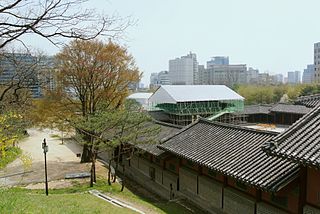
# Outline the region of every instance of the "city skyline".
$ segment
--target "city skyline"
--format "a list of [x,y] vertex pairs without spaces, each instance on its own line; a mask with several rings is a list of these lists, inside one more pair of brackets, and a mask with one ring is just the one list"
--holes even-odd
[[[316,28],[318,20],[317,15],[320,2],[315,0],[308,1],[308,4],[300,1],[259,1],[247,0],[239,2],[234,0],[228,1],[206,1],[198,2],[172,1],[150,2],[145,0],[137,2],[130,2],[122,0],[116,1],[112,0],[102,3],[97,0],[91,0],[87,3],[89,8],[95,8],[99,11],[105,11],[108,15],[115,12],[124,17],[130,16],[138,23],[126,30],[126,38],[119,41],[128,47],[129,51],[134,57],[140,69],[144,74],[142,81],[146,86],[149,82],[150,73],[168,70],[168,61],[192,51],[197,54],[198,64],[204,64],[213,56],[229,56],[232,64],[245,64],[249,67],[257,68],[262,72],[268,71],[273,74],[279,73],[284,74],[292,70],[302,71],[309,64],[313,64],[313,44],[320,41],[320,29]],[[48,54],[55,54],[59,50],[47,42],[29,35],[27,39],[27,44],[40,49]]]

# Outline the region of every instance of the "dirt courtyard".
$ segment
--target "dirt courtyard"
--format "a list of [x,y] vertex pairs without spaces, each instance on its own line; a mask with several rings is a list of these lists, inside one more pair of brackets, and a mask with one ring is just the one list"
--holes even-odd
[[90,164],[80,164],[80,157],[75,156],[78,153],[82,153],[82,146],[70,140],[65,141],[62,145],[61,140],[53,135],[58,135],[61,133],[47,129],[43,130],[35,129],[29,129],[28,132],[30,136],[20,142],[18,146],[22,149],[24,154],[31,158],[32,162],[33,163],[25,165],[20,159],[18,159],[11,163],[4,169],[0,171],[0,186],[12,186],[43,182],[44,180],[44,156],[42,146],[43,139],[45,138],[49,149],[47,156],[48,180],[50,181],[63,179],[67,173],[90,172]]

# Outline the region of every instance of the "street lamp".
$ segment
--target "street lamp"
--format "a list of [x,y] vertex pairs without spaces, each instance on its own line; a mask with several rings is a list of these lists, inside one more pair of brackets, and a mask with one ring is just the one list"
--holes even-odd
[[42,144],[42,148],[44,152],[45,168],[45,183],[46,195],[48,195],[48,188],[47,173],[47,167],[46,154],[48,151],[48,144],[47,146],[46,141],[45,137]]

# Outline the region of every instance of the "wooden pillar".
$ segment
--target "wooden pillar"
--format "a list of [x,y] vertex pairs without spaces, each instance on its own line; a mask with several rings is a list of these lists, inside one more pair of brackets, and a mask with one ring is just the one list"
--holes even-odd
[[255,202],[254,213],[257,213],[257,202],[258,204],[261,200],[261,191],[262,190],[258,189],[256,191],[255,200],[256,198]]
[[199,176],[203,175],[202,174],[202,166],[200,165],[198,165],[197,173],[198,171],[197,175],[198,173],[197,178],[197,194],[199,194]]
[[224,175],[223,181],[222,196],[222,210],[224,207],[224,190],[228,185],[228,180],[227,176]]
[[306,203],[307,189],[307,167],[301,165],[300,168],[299,185],[299,199],[298,212],[299,214],[303,214],[303,208]]

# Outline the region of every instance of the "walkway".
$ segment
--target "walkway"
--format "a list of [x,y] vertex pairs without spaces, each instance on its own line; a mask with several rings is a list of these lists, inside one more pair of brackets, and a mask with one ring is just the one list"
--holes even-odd
[[80,164],[80,158],[75,155],[82,152],[82,147],[71,141],[67,141],[62,145],[60,139],[52,137],[54,135],[61,134],[54,131],[46,129],[47,130],[30,129],[28,132],[30,136],[17,145],[23,150],[23,153],[32,159],[32,165],[26,168],[19,158],[7,166],[4,170],[0,171],[0,186],[13,186],[23,184],[43,182],[44,178],[44,156],[42,146],[43,139],[45,138],[49,148],[47,155],[48,171],[48,181],[52,180],[63,179],[66,173],[84,172],[88,172],[90,167],[86,164]]

